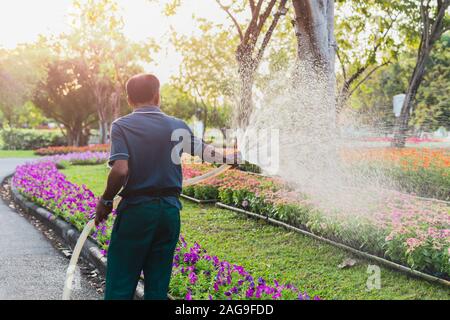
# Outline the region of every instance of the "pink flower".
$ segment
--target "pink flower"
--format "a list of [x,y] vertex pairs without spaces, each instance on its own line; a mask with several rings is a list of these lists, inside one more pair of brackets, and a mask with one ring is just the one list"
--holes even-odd
[[407,251],[408,253],[413,251],[422,244],[422,241],[418,240],[420,239],[412,238],[408,238],[406,241],[406,243],[408,247]]

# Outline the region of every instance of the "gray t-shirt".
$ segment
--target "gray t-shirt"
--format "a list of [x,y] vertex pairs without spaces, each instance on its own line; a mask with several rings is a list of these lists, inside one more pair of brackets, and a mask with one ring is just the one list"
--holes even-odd
[[[151,106],[135,110],[134,112],[117,120],[112,124],[111,133],[111,154],[109,160],[109,166],[117,160],[129,160],[129,177],[121,193],[124,198],[123,204],[128,203],[137,203],[155,198],[147,196],[126,196],[136,191],[150,189],[154,190],[165,189],[177,190],[181,192],[183,180],[181,161],[181,154],[185,152],[193,155],[202,155],[204,144],[203,140],[196,138],[189,127],[184,121],[167,115],[161,111],[159,107]],[[161,199],[181,209],[181,204],[177,196],[165,196]]]

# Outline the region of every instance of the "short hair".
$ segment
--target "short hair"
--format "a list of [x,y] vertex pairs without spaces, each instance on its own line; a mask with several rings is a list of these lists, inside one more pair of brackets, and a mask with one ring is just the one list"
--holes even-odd
[[130,101],[134,104],[153,102],[155,101],[159,93],[160,89],[160,82],[157,77],[151,74],[139,74],[132,77],[127,81],[126,88],[128,97]]

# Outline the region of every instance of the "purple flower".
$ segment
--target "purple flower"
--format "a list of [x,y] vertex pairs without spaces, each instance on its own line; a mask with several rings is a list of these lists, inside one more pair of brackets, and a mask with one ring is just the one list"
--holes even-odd
[[[282,286],[277,280],[273,280],[274,286],[268,285],[265,279],[261,277],[257,278],[248,273],[244,267],[234,264],[211,255],[197,243],[189,247],[183,236],[180,236],[180,241],[173,259],[173,276],[182,278],[182,283],[189,283],[190,288],[184,288],[180,295],[185,294],[185,300],[192,300],[192,290],[208,290],[207,292],[202,291],[202,295],[208,294],[208,298],[222,297],[222,293],[229,298],[268,299],[280,299],[283,290],[289,290],[297,294],[299,290],[290,284]],[[17,167],[12,183],[23,195],[52,211],[56,215],[82,228],[94,215],[97,199],[93,193],[85,186],[79,186],[68,181],[64,175],[58,171],[54,161],[62,157],[51,160],[40,161]],[[100,244],[102,255],[107,255],[113,221],[117,214],[113,212],[108,221],[97,227],[92,236]],[[101,157],[96,157],[92,160],[86,154],[81,156],[67,155],[65,159],[73,159],[70,161],[95,161]],[[299,299],[310,299],[309,295],[305,292],[298,294]],[[213,288],[204,287],[211,279],[215,279]],[[199,280],[200,272],[206,276],[207,282]],[[256,285],[254,279],[258,279]],[[315,300],[320,298],[315,296]]]
[[191,284],[195,284],[196,283],[198,279],[197,275],[193,272],[191,272],[188,277],[189,277],[189,280]]
[[255,291],[253,288],[251,288],[247,290],[246,293],[246,298],[253,298]]

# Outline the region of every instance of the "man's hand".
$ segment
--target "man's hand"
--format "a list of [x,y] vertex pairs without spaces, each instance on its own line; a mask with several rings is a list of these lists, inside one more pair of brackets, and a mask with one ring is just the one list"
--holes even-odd
[[237,152],[227,154],[225,155],[225,159],[224,159],[226,164],[229,164],[233,166],[238,166],[238,165],[243,163],[242,155],[240,151],[235,151]]
[[95,222],[96,226],[97,226],[107,219],[108,215],[112,212],[113,207],[111,206],[106,206],[99,198],[99,200],[96,207],[96,213]]

